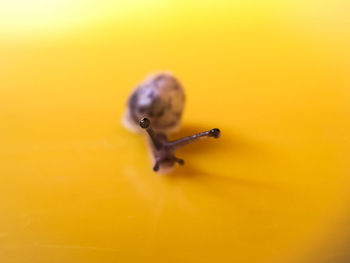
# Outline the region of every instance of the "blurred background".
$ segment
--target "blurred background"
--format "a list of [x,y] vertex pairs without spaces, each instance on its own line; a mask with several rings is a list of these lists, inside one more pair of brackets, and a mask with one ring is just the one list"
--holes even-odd
[[[19,262],[195,262],[344,263],[350,260],[349,160],[350,154],[350,2],[343,0],[219,0],[215,1],[155,0],[49,0],[0,0],[0,259],[2,263]],[[186,88],[187,100],[181,132],[176,137],[215,127],[222,129],[222,139],[204,141],[181,150],[178,154],[187,164],[166,177],[153,173],[146,143],[142,136],[128,132],[120,124],[127,100],[134,87],[150,73],[170,69]]]

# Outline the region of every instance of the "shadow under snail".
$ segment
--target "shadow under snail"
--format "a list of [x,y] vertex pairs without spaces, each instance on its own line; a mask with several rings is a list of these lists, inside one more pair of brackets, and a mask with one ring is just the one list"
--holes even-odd
[[142,132],[146,131],[149,137],[152,151],[155,161],[153,168],[154,172],[167,173],[172,171],[177,163],[183,165],[185,160],[175,157],[176,150],[201,138],[206,137],[220,138],[220,130],[216,128],[203,132],[199,133],[173,141],[169,141],[167,135],[178,130],[181,125],[181,119],[185,102],[185,95],[183,87],[176,78],[169,73],[160,73],[149,77],[140,84],[133,92],[128,101],[128,106],[123,121],[124,126],[130,130],[136,132]]

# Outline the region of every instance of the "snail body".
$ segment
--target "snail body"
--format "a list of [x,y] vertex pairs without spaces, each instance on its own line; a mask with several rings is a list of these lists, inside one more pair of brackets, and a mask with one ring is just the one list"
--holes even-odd
[[168,73],[161,73],[149,77],[136,88],[131,95],[128,101],[127,110],[123,120],[124,126],[130,130],[138,132],[142,132],[146,131],[149,137],[152,152],[155,162],[153,170],[157,172],[166,173],[171,172],[175,167],[176,163],[182,165],[184,164],[184,160],[178,158],[174,155],[176,150],[203,137],[209,137],[220,138],[220,130],[216,128],[190,136],[173,141],[169,141],[167,135],[179,129],[181,125],[181,119],[185,103],[185,95],[183,87],[175,77]]

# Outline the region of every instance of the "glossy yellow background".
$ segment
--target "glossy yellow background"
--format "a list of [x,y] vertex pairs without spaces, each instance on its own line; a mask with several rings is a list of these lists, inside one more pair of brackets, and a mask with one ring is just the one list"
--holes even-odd
[[[347,262],[350,236],[349,186],[350,128],[350,3],[342,0],[194,1],[131,0],[127,1],[49,1],[1,0],[0,5],[0,263],[46,262],[269,262],[294,263]],[[172,70],[186,87],[187,101],[182,130],[176,137],[215,127],[222,129],[222,138],[200,142],[180,151],[178,155],[186,160],[186,165],[177,169],[173,175],[162,176],[153,173],[144,138],[126,131],[119,123],[132,88],[148,74],[160,70]]]

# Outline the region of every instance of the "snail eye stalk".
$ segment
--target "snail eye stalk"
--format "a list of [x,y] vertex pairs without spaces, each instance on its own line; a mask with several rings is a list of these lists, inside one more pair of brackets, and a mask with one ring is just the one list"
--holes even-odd
[[168,145],[176,150],[187,145],[196,141],[203,137],[208,137],[219,138],[221,134],[220,130],[216,128],[207,131],[195,134],[194,135],[182,138],[168,143]]
[[144,129],[145,129],[152,141],[154,145],[157,150],[161,148],[162,146],[162,144],[160,140],[158,140],[157,135],[154,131],[151,126],[151,123],[149,119],[145,118],[143,118],[140,122],[140,127]]

